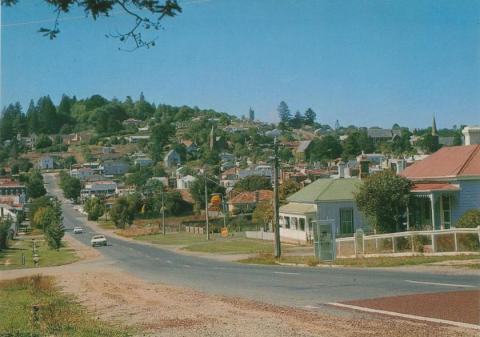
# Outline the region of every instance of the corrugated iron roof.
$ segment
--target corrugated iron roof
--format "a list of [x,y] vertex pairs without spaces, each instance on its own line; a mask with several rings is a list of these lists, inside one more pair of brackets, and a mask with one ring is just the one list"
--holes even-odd
[[412,187],[411,191],[414,192],[420,192],[439,191],[459,191],[460,189],[458,185],[456,185],[448,183],[417,183]]
[[288,204],[281,206],[279,210],[280,213],[301,214],[314,213],[316,213],[316,207],[314,204],[298,203],[288,203]]
[[318,179],[286,199],[290,202],[305,203],[313,203],[317,201],[330,201],[353,200],[354,196],[353,194],[362,183],[362,181],[356,178],[346,178],[342,179]]
[[401,173],[401,175],[409,179],[415,180],[424,179],[446,178],[480,176],[480,145],[469,145],[464,146],[444,147],[442,148],[425,159],[410,166]]
[[[273,192],[270,190],[260,190],[251,192],[248,191],[242,192],[237,195],[231,199],[229,203],[234,204],[248,203],[252,203],[264,201],[268,201],[272,200],[273,196]],[[258,201],[257,198],[257,192],[258,194]]]

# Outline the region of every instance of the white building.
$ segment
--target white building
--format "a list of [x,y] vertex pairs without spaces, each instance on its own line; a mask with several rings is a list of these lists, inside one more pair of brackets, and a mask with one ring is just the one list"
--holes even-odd
[[186,176],[179,178],[177,178],[177,189],[189,189],[193,183],[197,180],[197,178],[191,175],[186,175]]

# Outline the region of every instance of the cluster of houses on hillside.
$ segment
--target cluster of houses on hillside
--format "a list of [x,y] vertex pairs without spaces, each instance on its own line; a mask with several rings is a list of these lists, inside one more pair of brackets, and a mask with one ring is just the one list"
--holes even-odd
[[[366,172],[362,172],[362,165],[358,176],[352,177],[341,172],[346,167],[338,165],[339,174],[323,179],[318,179],[287,198],[288,203],[280,207],[280,214],[281,236],[285,239],[290,239],[300,241],[310,241],[313,234],[313,224],[317,221],[327,221],[332,222],[337,236],[351,236],[357,229],[370,230],[368,223],[359,211],[355,203],[354,195],[363,182],[363,178],[371,173],[371,168],[378,169],[394,169],[396,173],[412,181],[414,184],[411,190],[415,207],[405,215],[405,230],[418,229],[447,229],[453,227],[458,220],[467,210],[480,208],[480,127],[472,127],[464,129],[465,139],[465,145],[459,146],[444,147],[431,155],[412,163],[405,161],[395,161],[395,166],[389,166],[382,157],[379,165],[368,164]],[[365,162],[370,162],[371,157],[365,155],[358,157]]]

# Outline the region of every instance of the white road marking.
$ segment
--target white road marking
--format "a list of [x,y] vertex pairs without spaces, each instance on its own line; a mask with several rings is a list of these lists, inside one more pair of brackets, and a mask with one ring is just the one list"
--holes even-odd
[[215,267],[213,269],[221,270],[225,270],[228,268],[222,267]]
[[480,330],[480,325],[466,323],[435,318],[413,315],[400,313],[382,310],[374,309],[363,307],[333,302],[335,303],[327,303],[333,306],[351,309],[365,312],[382,314],[391,316],[404,318],[430,322],[445,324],[466,328]]
[[174,263],[170,260],[165,261],[169,264],[170,264]]
[[300,275],[300,273],[290,272],[280,272],[276,271],[278,272],[272,272],[275,274],[290,275]]
[[471,285],[459,284],[443,283],[429,282],[419,281],[409,280],[405,280],[405,282],[413,283],[418,284],[433,285],[451,287],[456,287],[471,288],[475,288],[475,286]]
[[192,267],[189,265],[185,265],[187,264],[183,265],[183,267],[190,268]]
[[307,305],[305,306],[304,307],[304,308],[309,309],[320,309],[320,307],[311,305]]

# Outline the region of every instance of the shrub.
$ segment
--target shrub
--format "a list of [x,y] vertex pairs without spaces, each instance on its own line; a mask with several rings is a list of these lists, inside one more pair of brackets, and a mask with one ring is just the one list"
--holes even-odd
[[457,222],[456,225],[457,228],[474,228],[478,226],[480,226],[480,209],[471,209],[467,211],[466,211]]

